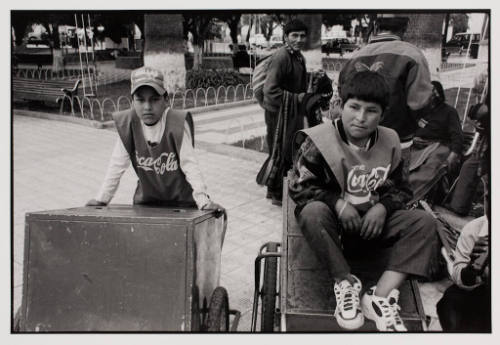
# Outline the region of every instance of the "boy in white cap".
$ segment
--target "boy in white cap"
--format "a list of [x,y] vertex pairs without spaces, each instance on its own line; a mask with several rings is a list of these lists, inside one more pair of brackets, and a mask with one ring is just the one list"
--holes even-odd
[[189,112],[168,108],[168,94],[163,85],[164,80],[162,72],[148,67],[142,67],[133,71],[131,75],[131,94],[133,98],[132,108],[112,114],[119,135],[112,154],[105,179],[96,198],[89,201],[86,206],[100,206],[107,205],[113,197],[118,187],[122,175],[131,163],[138,177],[138,183],[133,200],[133,204],[144,204],[157,206],[190,207],[206,210],[216,210],[221,214],[224,208],[210,200],[194,151],[194,130],[192,117]]

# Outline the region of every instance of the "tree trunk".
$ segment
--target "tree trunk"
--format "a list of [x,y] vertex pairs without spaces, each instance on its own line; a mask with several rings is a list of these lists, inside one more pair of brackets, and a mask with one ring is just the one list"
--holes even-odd
[[58,72],[64,70],[64,63],[62,50],[60,47],[58,24],[52,24],[49,30],[48,23],[46,25],[51,35],[52,41],[51,45],[53,61],[52,66],[52,72]]
[[303,15],[299,15],[298,19],[304,22],[308,29],[307,40],[303,53],[306,59],[306,67],[308,71],[313,70],[317,70],[322,68],[322,56],[320,46],[321,48],[321,34],[322,16],[319,14],[305,14]]
[[203,58],[203,47],[197,44],[193,44],[193,51],[194,49],[193,58],[193,70],[196,70],[201,69]]
[[445,16],[444,13],[416,13],[406,15],[409,19],[408,27],[403,39],[419,47],[423,52],[429,64],[429,67],[432,79],[437,79],[441,63],[441,57],[442,27]]
[[184,55],[185,51],[183,35],[183,19],[181,14],[145,14],[144,33],[145,42],[144,49],[144,65],[158,69],[162,71],[165,79],[165,85],[169,93],[174,91],[179,88],[185,88],[185,82],[186,72]]

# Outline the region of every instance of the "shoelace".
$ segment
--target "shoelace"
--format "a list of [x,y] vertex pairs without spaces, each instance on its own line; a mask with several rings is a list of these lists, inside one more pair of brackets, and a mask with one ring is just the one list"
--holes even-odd
[[354,305],[359,305],[359,295],[355,288],[353,286],[349,285],[344,288],[340,293],[343,298],[340,298],[340,302],[339,309],[344,311],[348,311],[352,309],[353,309]]
[[383,300],[378,300],[378,304],[382,313],[383,319],[385,320],[387,328],[388,327],[393,326],[394,322],[394,312],[392,307],[387,301]]
[[392,310],[393,317],[394,321],[394,326],[399,326],[403,328],[405,328],[403,321],[400,316],[399,312],[401,308],[398,304],[399,293],[396,289],[396,291],[393,290],[393,291],[389,297],[389,304]]
[[399,312],[401,309],[401,307],[396,303],[392,303],[394,304],[390,304],[394,320],[394,323],[397,325],[404,325],[404,324],[399,314]]

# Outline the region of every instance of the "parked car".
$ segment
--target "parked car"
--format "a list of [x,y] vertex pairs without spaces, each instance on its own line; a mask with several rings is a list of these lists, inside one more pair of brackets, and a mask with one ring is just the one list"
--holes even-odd
[[457,54],[461,55],[467,51],[470,41],[470,45],[469,56],[472,58],[477,58],[480,38],[480,33],[456,33],[452,38],[452,39],[445,43],[443,50],[443,57],[447,58],[452,54]]
[[321,49],[322,53],[326,53],[327,57],[331,53],[337,53],[341,55],[346,52],[352,52],[360,47],[356,44],[352,43],[346,38],[337,38],[335,39],[331,39],[327,40],[322,44]]

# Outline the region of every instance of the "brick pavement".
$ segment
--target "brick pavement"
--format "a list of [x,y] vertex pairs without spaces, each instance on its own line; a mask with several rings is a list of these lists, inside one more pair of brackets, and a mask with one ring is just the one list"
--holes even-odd
[[[24,216],[26,212],[82,206],[96,194],[104,176],[115,139],[116,132],[94,129],[76,124],[32,118],[23,116],[14,116],[13,144],[14,198],[13,210],[14,240],[14,311],[18,308],[21,302],[24,235]],[[247,332],[250,328],[253,287],[253,262],[260,246],[267,241],[279,241],[281,236],[281,208],[272,205],[264,199],[264,189],[255,184],[255,178],[259,165],[254,161],[240,159],[206,151],[202,148],[197,148],[197,154],[212,198],[223,205],[228,209],[229,223],[222,255],[221,284],[228,289],[231,308],[239,309],[243,314],[238,330]],[[123,177],[113,203],[130,204],[135,187],[135,172],[130,168]]]

